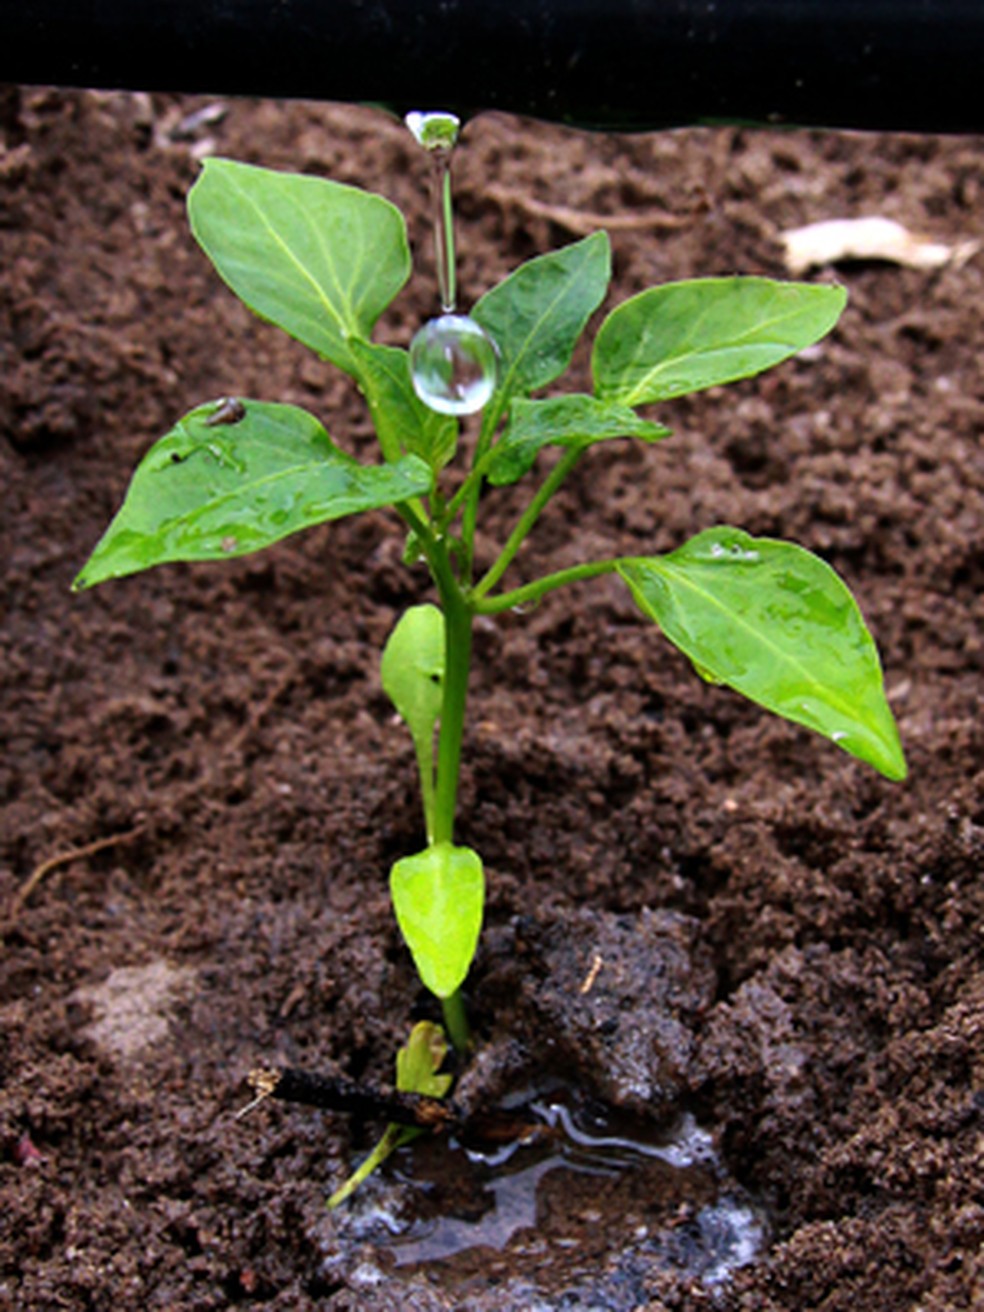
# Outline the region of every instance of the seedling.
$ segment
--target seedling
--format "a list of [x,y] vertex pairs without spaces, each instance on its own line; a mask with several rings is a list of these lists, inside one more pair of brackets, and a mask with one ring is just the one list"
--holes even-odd
[[[709,681],[726,685],[777,714],[815,731],[895,781],[907,773],[874,642],[847,587],[827,564],[798,545],[721,526],[706,528],[668,554],[592,560],[506,588],[502,581],[545,507],[588,448],[620,438],[660,444],[671,432],[639,408],[758,374],[820,340],[836,324],[847,298],[838,286],[783,283],[759,277],[707,278],[652,288],[611,309],[593,341],[593,393],[533,397],[567,370],[575,345],[609,289],[610,245],[603,232],[527,262],[478,300],[470,316],[497,351],[497,372],[469,456],[457,462],[459,418],[426,405],[415,387],[408,351],[372,340],[374,325],[410,277],[410,259],[404,221],[392,204],[377,195],[316,177],[282,174],[222,159],[209,159],[188,198],[192,231],[228,286],[253,310],[350,375],[366,399],[380,445],[380,463],[362,465],[333,442],[318,418],[295,406],[238,397],[199,405],[155,444],[137,467],[121,508],[75,582],[77,590],[169,562],[225,559],[259,551],[302,529],[370,509],[390,506],[407,531],[406,563],[424,562],[433,580],[437,603],[413,607],[398,622],[382,656],[382,683],[413,738],[423,805],[426,846],[393,866],[391,888],[397,919],[423,984],[440,1000],[447,1032],[458,1051],[468,1050],[470,1035],[461,990],[476,951],[483,914],[484,874],[480,856],[454,839],[474,619],[534,603],[556,589],[606,575],[619,577],[640,609]],[[474,554],[483,492],[534,475],[547,448],[559,448],[487,572],[477,576]],[[409,1092],[445,1092],[434,1063],[404,1061],[400,1087]]]

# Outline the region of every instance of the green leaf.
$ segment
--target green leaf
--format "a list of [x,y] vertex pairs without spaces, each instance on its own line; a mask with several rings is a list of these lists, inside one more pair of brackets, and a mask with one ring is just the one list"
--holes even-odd
[[492,485],[503,485],[515,482],[529,471],[541,449],[546,445],[587,446],[600,441],[621,438],[636,438],[651,442],[668,437],[671,431],[662,425],[642,419],[626,406],[580,394],[567,395],[536,401],[517,399],[512,403],[508,425],[501,439],[490,454],[487,476]]
[[300,530],[350,514],[404,501],[429,491],[433,480],[427,465],[411,455],[394,464],[364,467],[334,445],[317,419],[295,406],[249,400],[203,404],[190,412],[148,452],[135,471],[122,506],[73,585],[76,590],[167,562],[213,560],[250,554]]
[[453,417],[435,412],[420,400],[412,384],[408,353],[401,349],[352,339],[348,344],[359,369],[360,385],[366,397],[381,448],[387,459],[396,461],[402,453],[415,454],[427,462],[436,475],[453,457],[457,445],[458,423]]
[[772,281],[758,276],[702,279],[669,284],[643,292],[617,307],[603,322],[594,344],[592,364],[596,395],[632,406],[659,401],[755,375],[815,343],[833,328],[846,302],[846,292],[841,287]]
[[347,338],[368,338],[379,315],[389,305],[409,277],[410,259],[404,221],[399,211],[385,199],[359,189],[311,176],[283,173],[223,159],[207,159],[187,201],[193,234],[227,285],[260,317],[273,323],[350,374],[358,374]]
[[398,922],[422,982],[439,998],[448,998],[457,991],[466,977],[476,949],[482,922],[484,899],[484,873],[480,857],[470,849],[440,842],[417,854],[398,861],[391,870],[391,893]]
[[415,1025],[405,1046],[398,1051],[396,1062],[396,1087],[400,1092],[416,1093],[427,1097],[442,1098],[448,1093],[453,1080],[453,1075],[439,1073],[448,1051],[446,1036],[441,1026],[429,1021],[421,1021]]
[[551,382],[568,367],[576,343],[591,315],[603,300],[611,277],[611,256],[608,235],[600,231],[561,250],[532,259],[483,296],[473,309],[472,316],[496,342],[500,353],[500,377],[493,405],[496,414],[501,414],[511,396],[524,395]]
[[878,653],[849,589],[826,563],[797,545],[769,539],[756,539],[736,528],[720,527],[705,531],[666,556],[624,560],[617,568],[641,610],[659,625],[667,638],[691,659],[704,677],[727,685],[779,715],[819,732],[891,779],[900,781],[907,772],[895,722],[886,700]]
[[386,643],[381,662],[381,683],[409,730],[415,748],[428,840],[432,838],[434,827],[434,730],[442,710],[445,664],[445,625],[443,613],[435,605],[425,604],[408,609],[399,620]]
[[419,738],[430,740],[441,711],[445,662],[445,627],[443,613],[433,604],[424,604],[407,609],[391,633],[384,649],[381,664],[381,684],[415,740]]

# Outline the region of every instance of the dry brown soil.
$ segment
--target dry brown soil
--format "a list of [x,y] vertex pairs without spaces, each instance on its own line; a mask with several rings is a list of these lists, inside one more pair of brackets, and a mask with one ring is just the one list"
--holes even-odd
[[[244,101],[189,121],[209,100],[35,91],[0,97],[0,690],[0,1309],[83,1309],[628,1308],[935,1312],[984,1307],[984,920],[981,686],[983,257],[930,273],[875,263],[840,268],[851,305],[830,341],[760,380],[665,407],[676,436],[660,448],[595,451],[565,487],[516,567],[517,580],[596,555],[667,550],[714,522],[797,540],[827,558],[853,587],[879,643],[912,774],[893,786],[825,743],[698,679],[609,579],[479,628],[459,837],[482,852],[490,877],[489,928],[468,986],[481,1049],[469,1078],[474,1097],[549,1072],[656,1121],[680,1106],[694,1115],[770,1228],[769,1250],[715,1289],[638,1248],[624,1261],[619,1204],[574,1213],[562,1187],[544,1191],[542,1224],[592,1241],[592,1260],[521,1294],[494,1248],[472,1254],[468,1279],[439,1263],[395,1269],[323,1202],[380,1127],[271,1102],[235,1122],[252,1066],[281,1061],[385,1083],[412,1019],[430,1014],[394,928],[385,890],[390,861],[420,845],[410,748],[379,687],[377,653],[402,606],[426,595],[426,580],[401,564],[401,533],[386,513],[330,525],[228,566],[171,567],[74,597],[68,587],[119,500],[134,461],[190,405],[229,393],[288,400],[316,409],[339,444],[365,455],[371,434],[350,384],[239,307],[192,243],[182,209],[202,150],[328,175],[386,193],[409,214],[419,273],[380,327],[383,339],[404,343],[435,302],[421,163],[404,129],[377,111]],[[949,242],[979,233],[984,191],[979,140],[727,129],[609,138],[490,115],[469,125],[458,169],[462,295],[470,302],[519,261],[609,222],[617,266],[611,304],[653,283],[704,273],[783,273],[777,232],[814,219],[882,213]],[[367,1199],[398,1199],[441,1165],[425,1144],[368,1188]],[[501,540],[523,491],[489,496],[485,543]],[[589,994],[578,985],[601,957]]]

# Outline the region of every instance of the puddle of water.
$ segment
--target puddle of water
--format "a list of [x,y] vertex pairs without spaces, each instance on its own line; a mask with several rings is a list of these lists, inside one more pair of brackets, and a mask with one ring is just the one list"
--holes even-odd
[[438,1141],[420,1142],[397,1157],[390,1181],[379,1181],[340,1222],[339,1238],[358,1246],[360,1284],[426,1281],[460,1298],[473,1297],[468,1307],[557,1311],[573,1306],[617,1312],[645,1301],[647,1276],[664,1271],[699,1280],[710,1290],[721,1288],[736,1269],[755,1260],[768,1239],[764,1216],[716,1158],[710,1136],[685,1114],[662,1135],[580,1103],[565,1089],[529,1100],[523,1110],[536,1129],[521,1141],[480,1147]]

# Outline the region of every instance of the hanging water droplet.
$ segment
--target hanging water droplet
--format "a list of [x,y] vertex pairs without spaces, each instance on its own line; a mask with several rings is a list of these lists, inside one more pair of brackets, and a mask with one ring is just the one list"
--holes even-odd
[[410,348],[411,377],[416,393],[427,406],[438,413],[459,416],[475,413],[485,406],[495,390],[498,371],[498,351],[493,341],[476,321],[466,316],[446,314],[426,323],[415,335]]
[[459,417],[479,411],[487,404],[495,389],[498,370],[498,348],[482,327],[471,318],[456,314],[456,268],[450,162],[460,129],[460,120],[450,112],[413,112],[404,116],[407,128],[433,161],[434,225],[436,263],[442,315],[426,323],[416,334],[410,348],[411,377],[416,394],[432,411]]

